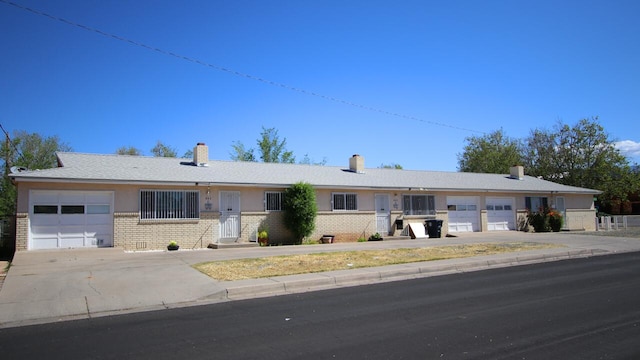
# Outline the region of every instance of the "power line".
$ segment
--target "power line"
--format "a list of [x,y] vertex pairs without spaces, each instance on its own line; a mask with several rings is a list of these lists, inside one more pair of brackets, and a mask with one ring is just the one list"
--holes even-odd
[[11,161],[13,160],[11,152],[11,148],[13,148],[17,154],[21,157],[23,156],[19,149],[18,148],[15,142],[11,140],[10,134],[6,131],[4,127],[0,123],[0,130],[4,133],[5,137],[6,146],[5,161],[5,167],[7,171],[11,168]]
[[330,96],[321,94],[274,81],[213,64],[197,59],[152,46],[117,35],[49,14],[42,11],[27,7],[21,5],[8,0],[0,0],[2,2],[28,12],[42,16],[73,26],[124,42],[169,56],[194,63],[211,68],[237,76],[261,82],[273,86],[280,87],[285,89],[354,107],[391,116],[430,124],[475,133],[485,134],[485,132],[434,121],[427,120],[412,116],[360,104]]

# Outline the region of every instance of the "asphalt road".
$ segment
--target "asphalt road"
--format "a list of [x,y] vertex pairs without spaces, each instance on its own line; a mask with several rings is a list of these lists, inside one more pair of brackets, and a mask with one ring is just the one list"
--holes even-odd
[[389,283],[177,309],[5,329],[0,329],[0,355],[4,359],[263,359],[587,359],[640,358],[640,253],[623,254],[507,268]]

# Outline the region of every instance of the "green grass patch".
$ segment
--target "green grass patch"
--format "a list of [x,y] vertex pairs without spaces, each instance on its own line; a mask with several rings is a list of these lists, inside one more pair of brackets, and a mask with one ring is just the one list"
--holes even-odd
[[279,256],[207,262],[194,265],[194,268],[215,279],[223,281],[229,281],[270,277],[370,267],[458,258],[552,248],[562,247],[561,245],[536,243],[532,242],[515,242],[511,243],[487,243],[433,247],[411,248],[380,250],[373,250],[351,251]]

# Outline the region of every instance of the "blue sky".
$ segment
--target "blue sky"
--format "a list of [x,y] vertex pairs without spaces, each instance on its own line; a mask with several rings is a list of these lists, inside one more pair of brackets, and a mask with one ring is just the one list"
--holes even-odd
[[[96,0],[0,0],[0,122],[8,131],[22,130],[58,136],[77,152],[112,153],[120,146],[135,146],[148,155],[158,140],[177,149],[180,156],[199,142],[207,142],[211,159],[227,160],[235,140],[253,148],[263,126],[277,129],[299,161],[307,154],[314,161],[326,160],[328,165],[347,166],[350,155],[364,155],[367,168],[396,162],[406,169],[457,171],[457,157],[469,136],[477,136],[502,128],[509,137],[525,138],[534,127],[550,129],[560,120],[569,124],[595,116],[632,162],[640,162],[640,29],[638,1],[519,1],[515,0],[379,1],[232,0],[228,1]],[[204,63],[204,65],[128,43],[17,8],[7,1]],[[224,68],[250,76],[242,76],[218,68]]]

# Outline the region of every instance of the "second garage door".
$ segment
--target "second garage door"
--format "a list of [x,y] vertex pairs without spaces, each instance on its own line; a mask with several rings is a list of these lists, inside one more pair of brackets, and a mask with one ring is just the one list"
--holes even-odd
[[479,222],[478,197],[454,196],[447,197],[448,219],[449,226],[448,227],[448,232],[468,232],[479,231]]
[[489,231],[512,230],[515,230],[515,213],[513,203],[513,198],[499,197],[492,198],[487,198],[486,202],[487,214],[487,225]]

